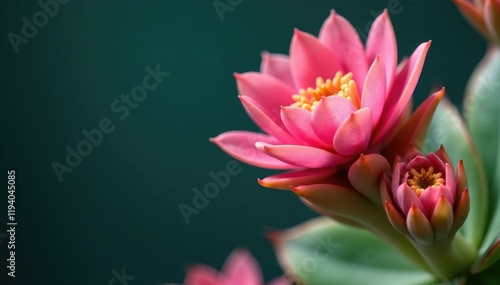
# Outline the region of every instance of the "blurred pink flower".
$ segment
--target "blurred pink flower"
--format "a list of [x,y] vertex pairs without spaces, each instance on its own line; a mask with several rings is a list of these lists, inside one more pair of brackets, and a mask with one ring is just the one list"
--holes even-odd
[[[249,252],[245,250],[235,250],[225,261],[222,271],[220,272],[206,265],[197,265],[191,266],[188,270],[184,281],[184,285],[263,285],[264,283],[260,268],[257,262]],[[286,278],[282,277],[267,283],[269,285],[289,285],[291,284]],[[165,284],[168,285],[176,285],[174,284]]]
[[381,153],[400,128],[409,118],[411,110],[411,99],[423,66],[430,42],[423,43],[397,67],[397,47],[393,27],[386,11],[375,20],[371,28],[365,48],[353,26],[344,18],[333,11],[320,29],[319,38],[296,29],[290,47],[290,56],[264,53],[260,72],[248,72],[235,75],[242,104],[251,118],[267,134],[245,131],[231,131],[223,133],[211,140],[228,154],[242,161],[255,166],[272,169],[290,169],[294,171],[269,177],[258,182],[265,187],[288,189],[290,185],[294,186],[315,183],[320,183],[342,168],[347,168],[362,154]]
[[403,161],[396,164],[393,171],[392,179],[386,178],[386,183],[382,183],[382,194],[387,214],[392,224],[402,233],[411,239],[424,245],[443,244],[452,240],[456,232],[464,222],[469,212],[470,200],[467,185],[467,180],[462,160],[458,164],[456,174],[453,168],[450,158],[442,146],[436,153],[431,153],[425,156],[419,151],[415,149],[410,150]]
[[475,28],[488,40],[500,44],[500,0],[453,0],[453,1],[464,16],[469,22]]

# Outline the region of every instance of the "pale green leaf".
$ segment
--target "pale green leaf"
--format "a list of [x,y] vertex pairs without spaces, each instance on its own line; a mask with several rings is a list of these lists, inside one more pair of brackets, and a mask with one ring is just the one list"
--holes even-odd
[[288,274],[299,278],[301,284],[316,285],[331,285],[338,284],[347,285],[351,284],[390,285],[431,284],[436,283],[433,275],[416,267],[412,262],[384,242],[365,230],[344,225],[325,218],[318,218],[290,230],[277,234],[273,238],[279,261]]
[[[467,87],[464,101],[463,112],[470,130],[471,137],[477,149],[485,168],[485,172],[488,180],[488,185],[492,186],[495,182],[495,173],[498,173],[500,154],[500,50],[497,48],[491,48],[484,58],[473,73]],[[490,197],[490,216],[494,208],[492,206],[497,204],[498,190],[491,187],[489,197]]]

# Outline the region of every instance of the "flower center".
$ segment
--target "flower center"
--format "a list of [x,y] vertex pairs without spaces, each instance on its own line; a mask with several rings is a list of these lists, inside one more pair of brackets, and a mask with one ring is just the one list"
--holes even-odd
[[338,71],[333,79],[327,79],[325,82],[322,77],[317,77],[316,82],[316,88],[300,89],[298,93],[292,96],[292,97],[295,102],[291,106],[299,107],[311,111],[316,107],[322,97],[326,97],[335,95],[344,97],[353,103],[353,104],[358,110],[360,106],[360,101],[356,83],[352,78],[353,74],[350,72],[344,75],[342,72]]
[[433,186],[437,186],[444,185],[445,181],[442,177],[442,172],[434,173],[434,169],[431,165],[426,172],[425,168],[421,168],[420,173],[414,169],[411,169],[410,172],[413,176],[412,178],[407,180],[407,183],[416,194],[418,198],[428,187]]

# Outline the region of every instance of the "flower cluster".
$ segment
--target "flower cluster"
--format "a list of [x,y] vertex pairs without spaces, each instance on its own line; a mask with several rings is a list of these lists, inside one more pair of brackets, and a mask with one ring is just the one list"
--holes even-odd
[[[308,284],[396,284],[403,279],[409,284],[437,284],[455,279],[470,282],[498,279],[500,271],[492,269],[500,258],[500,210],[496,208],[499,200],[500,153],[499,84],[479,82],[478,77],[500,78],[500,50],[493,46],[471,80],[467,96],[468,102],[476,102],[476,108],[469,108],[465,123],[456,109],[444,96],[444,88],[434,93],[413,110],[412,97],[424,64],[431,42],[421,43],[410,56],[399,63],[395,35],[387,10],[376,18],[364,45],[350,22],[332,10],[317,37],[296,29],[291,42],[289,55],[263,53],[260,71],[235,74],[240,100],[248,115],[263,132],[228,131],[210,140],[234,158],[258,167],[287,171],[257,181],[264,187],[291,190],[310,208],[334,221],[327,223],[315,221],[283,233],[273,232],[272,238],[280,263],[294,278]],[[263,284],[258,268],[248,253],[237,251],[228,260],[222,274],[205,267],[193,267],[188,272],[185,284]],[[466,17],[492,43],[500,43],[500,0],[454,0],[456,4]],[[426,138],[429,129],[445,134],[437,138]],[[315,270],[303,270],[303,260],[310,260]],[[324,250],[324,244],[335,244],[335,250]],[[289,284],[286,280],[280,279],[272,284]],[[366,261],[365,252],[370,251],[370,258]],[[365,276],[377,276],[376,281]]]

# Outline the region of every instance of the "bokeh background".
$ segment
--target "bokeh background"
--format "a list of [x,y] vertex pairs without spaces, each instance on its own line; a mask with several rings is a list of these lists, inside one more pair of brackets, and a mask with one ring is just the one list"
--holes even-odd
[[[199,214],[191,217],[187,225],[178,208],[180,202],[192,206],[193,188],[201,189],[213,180],[208,173],[224,170],[231,159],[207,139],[232,129],[257,130],[238,101],[233,72],[258,70],[262,50],[287,54],[294,27],[316,35],[331,9],[336,9],[364,34],[376,15],[389,5],[398,5],[397,12],[390,15],[396,31],[400,56],[409,55],[420,42],[433,41],[415,96],[415,103],[421,102],[433,88],[444,85],[453,101],[459,105],[469,74],[485,52],[485,43],[466,23],[450,1],[373,0],[357,1],[285,1],[219,0],[223,3],[240,3],[219,17],[212,0],[158,1],[70,1],[59,8],[27,43],[20,44],[16,53],[8,37],[9,32],[22,36],[23,16],[32,21],[34,14],[42,10],[37,1],[2,0],[0,34],[4,36],[0,43],[2,59],[0,66],[1,182],[6,186],[8,168],[16,171],[16,212],[18,225],[16,235],[16,279],[6,278],[7,243],[1,234],[6,232],[7,194],[4,190],[0,197],[0,284],[111,284],[114,273],[125,269],[127,274],[135,277],[129,284],[159,284],[182,281],[186,267],[198,261],[220,268],[226,256],[236,247],[248,247],[263,266],[266,281],[282,273],[264,236],[266,230],[288,228],[315,216],[290,192],[260,188],[255,179],[273,173],[240,163],[241,170]],[[55,161],[64,163],[68,145],[74,149],[84,138],[82,131],[97,128],[102,118],[109,118],[115,127],[71,173],[65,173],[59,181],[51,165]],[[147,66],[170,73],[123,121],[111,109],[112,102],[142,82]]]

